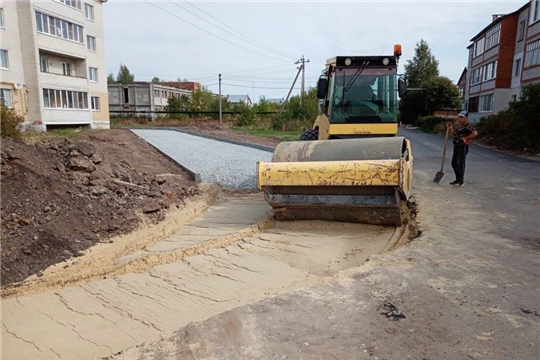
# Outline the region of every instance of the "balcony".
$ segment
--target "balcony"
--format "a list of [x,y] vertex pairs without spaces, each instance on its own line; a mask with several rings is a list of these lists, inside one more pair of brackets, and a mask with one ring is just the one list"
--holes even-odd
[[86,91],[88,91],[88,81],[86,77],[72,76],[68,76],[61,74],[49,72],[41,72],[41,79],[40,83],[42,88],[57,88]]

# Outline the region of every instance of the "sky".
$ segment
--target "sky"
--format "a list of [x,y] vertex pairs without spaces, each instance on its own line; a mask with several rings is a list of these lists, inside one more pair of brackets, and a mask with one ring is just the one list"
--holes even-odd
[[[467,63],[469,41],[491,22],[493,14],[508,14],[520,8],[528,0],[480,1],[420,1],[257,1],[143,0],[110,0],[103,4],[107,71],[116,75],[121,64],[126,65],[137,81],[149,81],[155,77],[168,81],[175,81],[179,78],[198,82],[214,93],[219,93],[218,74],[222,75],[222,94],[247,95],[256,103],[262,95],[268,99],[286,97],[298,72],[298,61],[303,57],[310,61],[305,64],[305,88],[315,87],[327,59],[337,56],[392,55],[394,44],[401,44],[403,54],[400,60],[398,72],[403,73],[405,64],[414,57],[416,44],[422,39],[426,40],[432,53],[439,62],[439,72],[456,83]],[[291,95],[300,94],[300,76]]]

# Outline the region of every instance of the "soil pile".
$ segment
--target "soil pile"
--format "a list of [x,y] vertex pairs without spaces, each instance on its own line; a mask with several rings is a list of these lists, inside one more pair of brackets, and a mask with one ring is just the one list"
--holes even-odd
[[34,143],[5,139],[1,145],[1,218],[2,241],[1,284],[5,285],[21,281],[30,275],[38,273],[49,266],[80,255],[82,251],[100,242],[107,242],[111,237],[131,232],[142,224],[151,224],[162,220],[167,209],[181,205],[185,199],[198,193],[198,187],[183,170],[129,130],[116,129],[99,131],[85,130],[75,139],[49,139]]

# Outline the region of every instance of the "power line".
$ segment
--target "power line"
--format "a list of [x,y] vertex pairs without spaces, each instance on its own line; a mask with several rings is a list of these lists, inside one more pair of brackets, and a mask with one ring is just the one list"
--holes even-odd
[[[292,66],[290,65],[279,65],[281,66],[265,67],[266,68],[249,69],[241,70],[231,71],[221,74],[228,74],[242,72],[249,72],[256,71],[273,69],[287,67]],[[258,73],[257,75],[259,75]]]
[[229,26],[220,21],[211,15],[205,12],[199,8],[192,4],[186,1],[186,3],[194,7],[216,21],[223,25],[244,36],[247,40],[229,31],[224,29],[213,23],[207,20],[193,12],[170,0],[167,0],[176,6],[186,11],[200,19],[221,30],[241,40],[259,48],[290,59],[294,59],[294,58],[266,46],[260,43],[253,40],[233,29]]
[[274,87],[260,87],[245,85],[234,84],[226,83],[222,83],[222,85],[226,85],[236,87],[252,88],[265,89],[283,89],[287,90],[290,88]]
[[[289,67],[292,65],[281,65],[279,66],[267,67],[263,68],[259,68],[239,70],[232,71],[221,73],[224,74],[247,73],[260,71],[263,70],[276,69],[278,68]],[[207,78],[215,78],[215,73],[205,73],[203,74],[185,74],[180,77],[189,78],[196,78],[200,80]],[[139,74],[138,76],[146,77],[145,76],[151,77],[156,76],[160,77],[167,76],[172,76],[179,77],[178,73],[173,74]],[[247,74],[250,75],[265,75],[268,73],[259,73],[257,74]],[[279,73],[283,73],[281,72],[273,72],[270,74]]]
[[182,21],[208,34],[228,43],[235,46],[250,52],[269,58],[280,61],[288,62],[289,61],[277,58],[257,52],[234,43],[221,37],[210,32],[198,26],[193,24],[188,21],[183,19],[172,13],[160,7],[153,3],[148,0],[144,1],[155,7]]
[[[290,83],[292,79],[258,79],[254,78],[250,79],[242,79],[233,77],[229,77],[228,79],[237,82],[259,82],[284,83]],[[319,78],[309,78],[304,80],[311,81],[315,81]]]
[[[264,70],[271,69],[286,67],[292,66],[290,65],[279,65],[281,66],[277,66],[262,68],[248,69],[242,70],[238,70],[227,72],[229,73],[248,72]],[[214,77],[216,75],[213,73],[204,73],[202,74],[187,74],[183,76],[186,77],[210,77],[210,76]],[[177,72],[176,74],[154,74],[157,76],[178,76]],[[153,75],[145,74],[141,74],[141,76],[155,76]]]

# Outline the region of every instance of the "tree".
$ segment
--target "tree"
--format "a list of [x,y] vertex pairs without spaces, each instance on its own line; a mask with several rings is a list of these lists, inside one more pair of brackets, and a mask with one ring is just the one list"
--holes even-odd
[[415,55],[412,60],[408,60],[404,67],[407,78],[408,86],[414,88],[423,87],[426,81],[439,75],[438,62],[432,54],[428,44],[423,38],[418,42],[415,49]]
[[172,112],[172,114],[169,114],[169,117],[174,118],[182,118],[183,116],[184,115],[178,113],[174,113],[174,112],[178,112],[185,111],[187,110],[191,100],[190,100],[189,96],[188,96],[184,94],[179,97],[172,97],[168,98],[168,104],[164,107],[164,111]]
[[130,72],[126,65],[120,64],[120,66],[118,74],[116,80],[117,83],[126,84],[130,84],[134,82],[134,74],[130,73]]
[[108,84],[112,84],[116,83],[113,73],[109,73],[107,78],[107,82]]
[[153,77],[151,81],[153,83],[160,83],[161,81],[159,77]]
[[417,44],[415,50],[415,54],[412,60],[408,60],[405,66],[405,72],[407,80],[407,84],[409,88],[417,88],[417,90],[409,91],[405,97],[400,102],[399,108],[401,115],[401,121],[404,123],[414,123],[420,116],[428,114],[428,105],[427,90],[425,87],[429,80],[439,76],[438,62],[432,54],[428,44],[423,38]]
[[426,112],[431,115],[435,110],[447,108],[452,109],[458,108],[460,103],[459,96],[459,91],[452,81],[448,77],[438,76],[427,80],[425,86],[427,99],[426,100]]
[[213,94],[212,94],[207,88],[203,87],[197,90],[192,93],[192,100],[190,106],[190,110],[195,111],[210,111],[217,106],[219,106],[218,102],[218,98]]

